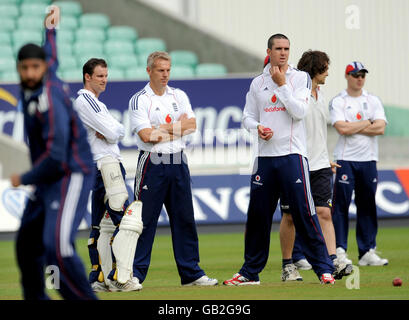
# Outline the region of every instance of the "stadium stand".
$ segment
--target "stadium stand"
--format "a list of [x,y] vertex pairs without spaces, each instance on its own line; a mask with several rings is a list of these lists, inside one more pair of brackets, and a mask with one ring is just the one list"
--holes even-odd
[[[147,55],[154,51],[166,51],[168,47],[165,39],[140,35],[135,28],[125,25],[111,25],[110,17],[106,14],[95,12],[84,12],[80,2],[71,0],[66,1],[62,0],[53,2],[49,0],[2,0],[0,6],[0,18],[2,22],[0,28],[0,82],[16,82],[15,62],[11,63],[20,47],[29,42],[41,44],[43,40],[43,21],[47,5],[53,4],[58,5],[61,11],[61,19],[57,39],[58,54],[60,62],[59,75],[66,81],[82,80],[81,72],[78,76],[74,75],[90,57],[106,58],[110,66],[109,77],[116,80],[147,79],[146,68]],[[222,65],[200,63],[198,56],[193,50],[171,50],[172,64],[172,79],[192,78],[196,76],[205,77],[219,77],[227,74],[227,68]]]

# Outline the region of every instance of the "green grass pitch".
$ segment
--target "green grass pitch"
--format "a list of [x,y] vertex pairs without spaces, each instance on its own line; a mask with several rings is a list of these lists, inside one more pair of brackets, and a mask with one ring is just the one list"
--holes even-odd
[[[223,286],[222,282],[238,271],[243,262],[243,233],[199,234],[199,244],[201,260],[201,266],[209,276],[219,279],[220,285],[215,287],[181,287],[179,278],[174,260],[170,235],[163,235],[157,236],[154,245],[150,269],[142,291],[126,293],[98,293],[99,298],[105,300],[266,300],[297,299],[308,300],[313,299],[346,300],[371,300],[376,299],[409,300],[409,227],[379,228],[377,241],[378,249],[382,252],[382,256],[389,259],[389,265],[380,267],[359,267],[359,289],[348,289],[346,285],[346,279],[337,280],[335,285],[321,285],[313,271],[300,271],[305,281],[293,283],[284,283],[280,281],[281,269],[281,259],[278,233],[272,231],[269,260],[266,267],[260,275],[261,286],[231,287]],[[16,264],[14,246],[14,241],[2,241],[0,245],[0,300],[18,300],[22,298],[19,280],[19,272]],[[82,238],[77,240],[77,248],[88,272],[90,267],[87,249],[87,239]],[[357,266],[357,250],[355,238],[355,230],[351,230],[348,254]],[[399,287],[392,286],[392,280],[396,277],[400,277],[403,281],[403,285]],[[48,290],[49,295],[54,299],[61,299],[55,290]]]

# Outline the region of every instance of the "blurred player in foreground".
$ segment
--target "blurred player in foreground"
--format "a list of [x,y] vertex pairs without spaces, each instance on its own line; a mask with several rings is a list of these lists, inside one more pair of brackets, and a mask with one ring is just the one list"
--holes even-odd
[[[122,159],[119,148],[118,143],[124,136],[124,126],[112,117],[104,103],[99,100],[99,95],[105,91],[108,79],[108,67],[104,59],[91,58],[83,65],[83,78],[84,88],[78,91],[78,96],[74,103],[74,106],[85,126],[93,155],[96,169],[96,179],[92,191],[92,212],[91,231],[88,246],[92,269],[89,280],[94,291],[133,291],[142,289],[137,278],[132,277],[132,268],[134,253],[139,235],[142,231],[142,223],[140,215],[140,202],[134,202],[129,205],[128,198],[128,193],[125,182],[125,169],[121,163]],[[124,279],[119,279],[114,267],[118,267],[118,272],[128,274]],[[126,226],[125,244],[120,237],[124,237],[124,230],[117,239],[117,233]],[[111,256],[111,240],[114,258]],[[108,276],[111,271],[112,273],[109,281]]]
[[[327,148],[327,128],[328,110],[323,93],[319,85],[325,84],[325,80],[328,75],[328,70],[330,59],[326,53],[319,51],[309,51],[304,52],[297,66],[299,70],[307,72],[310,76],[312,80],[312,88],[309,107],[305,122],[307,138],[307,149],[309,164],[309,170],[311,186],[311,191],[317,214],[327,247],[329,255],[333,262],[335,269],[333,275],[335,279],[340,279],[344,276],[352,273],[352,264],[347,264],[337,258],[336,254],[335,233],[332,220],[331,212],[332,188],[332,179],[335,168],[340,166],[330,161]],[[303,253],[303,244],[297,232],[292,253],[292,260],[298,269],[307,269],[311,268]],[[291,214],[283,209],[283,226],[293,225],[285,220],[291,219]],[[280,237],[281,241],[291,241],[286,238],[285,226],[280,229]],[[290,277],[282,277],[283,281],[299,279]],[[287,258],[291,258],[291,251],[282,254],[287,254]],[[282,245],[283,248],[291,247],[290,243],[289,245]]]
[[21,272],[21,279],[25,299],[49,299],[45,292],[44,283],[44,267],[49,266],[57,266],[59,272],[54,285],[64,299],[97,299],[87,280],[83,265],[75,250],[75,236],[79,225],[85,214],[89,195],[95,176],[90,148],[85,130],[80,119],[74,110],[65,85],[55,75],[58,66],[54,25],[58,25],[59,17],[53,10],[46,19],[45,43],[43,48],[33,44],[24,45],[17,54],[17,68],[20,78],[25,130],[27,134],[32,165],[32,169],[20,176],[16,174],[11,176],[11,183],[15,188],[21,184],[34,186],[35,190],[28,201],[21,222],[16,243],[18,265]]
[[185,144],[183,136],[193,133],[196,129],[196,120],[188,96],[182,90],[169,87],[168,83],[171,70],[171,58],[167,52],[153,52],[148,57],[147,66],[150,82],[130,99],[129,110],[131,130],[136,133],[137,144],[140,151],[138,159],[135,180],[135,199],[143,201],[142,217],[144,224],[144,230],[138,242],[135,255],[134,276],[138,278],[141,283],[145,280],[150,263],[151,253],[158,220],[161,210],[164,204],[168,215],[171,229],[174,255],[182,285],[189,286],[195,285],[204,286],[210,286],[219,284],[216,279],[209,278],[199,266],[199,256],[198,239],[193,208],[190,175],[186,157],[183,151]]
[[345,77],[347,81],[347,89],[338,94],[330,103],[330,110],[331,122],[339,134],[338,140],[334,150],[334,158],[341,167],[337,169],[335,180],[333,196],[333,219],[336,236],[337,256],[346,262],[351,263],[346,254],[349,226],[349,208],[353,190],[355,190],[355,202],[357,210],[356,236],[359,254],[359,265],[379,266],[388,264],[388,260],[380,257],[376,252],[377,216],[375,197],[378,179],[376,164],[378,160],[378,146],[377,135],[383,135],[387,122],[383,106],[379,98],[369,93],[363,89],[368,71],[360,62],[355,61],[347,65],[345,72]]
[[[275,34],[268,39],[267,52],[270,58],[270,63],[265,66],[263,74],[255,78],[251,83],[243,113],[243,125],[247,130],[258,132],[258,156],[255,161],[251,180],[250,199],[246,222],[244,263],[238,273],[234,274],[231,279],[224,281],[224,285],[260,285],[259,275],[268,260],[271,228],[273,215],[279,199],[288,204],[295,227],[306,246],[306,255],[310,261],[321,283],[335,283],[332,273],[334,269],[333,263],[329,257],[311,196],[307,159],[305,129],[303,120],[307,114],[308,107],[311,90],[311,79],[307,73],[296,70],[288,64],[290,45],[288,38],[281,34]],[[286,273],[297,269],[293,264],[288,264]],[[290,237],[294,240],[294,231],[290,229]]]

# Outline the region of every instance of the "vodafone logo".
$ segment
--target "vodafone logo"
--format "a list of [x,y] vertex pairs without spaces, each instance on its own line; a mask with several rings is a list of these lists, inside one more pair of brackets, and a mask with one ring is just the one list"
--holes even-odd
[[358,112],[356,116],[357,120],[361,120],[362,118],[362,113],[360,112]]
[[174,120],[173,119],[172,115],[168,114],[165,119],[166,123],[170,123]]
[[286,111],[286,108],[284,107],[279,107],[275,106],[273,107],[268,107],[264,108],[264,112],[275,112]]
[[272,103],[275,104],[277,103],[277,98],[275,94],[274,94],[271,99]]

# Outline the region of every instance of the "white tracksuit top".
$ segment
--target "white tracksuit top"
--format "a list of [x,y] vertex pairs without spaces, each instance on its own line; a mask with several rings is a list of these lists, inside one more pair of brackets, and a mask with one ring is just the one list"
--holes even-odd
[[[329,109],[332,126],[338,121],[344,121],[351,122],[372,120],[384,120],[387,124],[387,121],[382,103],[378,97],[369,93],[364,89],[360,97],[350,97],[345,89],[330,102]],[[339,135],[337,143],[334,149],[334,160],[359,161],[378,161],[378,136],[368,136],[361,134],[354,134],[352,135]]]
[[246,96],[246,103],[244,109],[242,122],[244,127],[248,130],[257,130],[257,126],[260,124],[271,129],[274,133],[271,139],[268,142],[258,137],[258,156],[280,156],[292,154],[299,154],[307,158],[305,124],[303,119],[307,114],[311,90],[311,79],[307,73],[296,69],[289,65],[286,75],[286,84],[280,87],[273,81],[269,72],[270,63],[264,69],[262,74],[253,79],[249,91]]
[[188,97],[186,93],[180,89],[167,86],[165,92],[161,97],[155,94],[148,83],[143,89],[132,96],[129,102],[129,110],[130,124],[132,132],[136,134],[136,142],[139,149],[145,151],[168,154],[175,153],[182,151],[186,146],[184,137],[170,141],[162,142],[156,144],[150,143],[144,143],[137,133],[143,129],[148,128],[156,127],[162,124],[177,122],[181,115],[186,113],[189,119],[196,118]]
[[[74,103],[74,107],[83,123],[88,133],[88,140],[90,144],[93,155],[94,161],[97,161],[105,156],[109,155],[120,161],[122,160],[118,143],[124,136],[125,131],[124,126],[115,119],[109,112],[105,104],[98,100],[98,99],[90,90],[82,89],[77,92],[78,96]],[[101,140],[95,136],[96,131],[105,136],[105,140]]]

